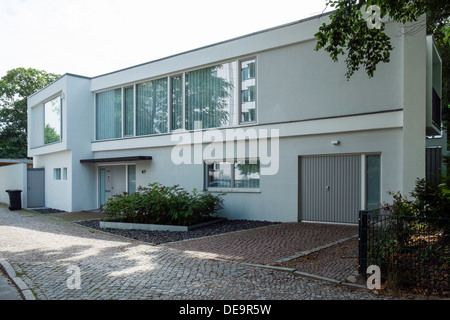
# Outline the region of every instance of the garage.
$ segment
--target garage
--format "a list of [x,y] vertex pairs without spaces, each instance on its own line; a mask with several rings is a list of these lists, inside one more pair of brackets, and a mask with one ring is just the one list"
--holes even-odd
[[362,171],[362,166],[366,167],[366,163],[367,157],[360,154],[354,155],[306,156],[299,157],[299,221],[310,221],[358,224],[358,214],[361,209],[362,201],[365,201],[367,195],[362,192],[362,186],[366,179],[365,174],[362,178]]

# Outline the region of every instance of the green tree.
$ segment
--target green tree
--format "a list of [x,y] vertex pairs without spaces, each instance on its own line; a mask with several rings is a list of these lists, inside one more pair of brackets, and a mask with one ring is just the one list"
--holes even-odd
[[[444,126],[448,132],[450,120],[450,0],[414,0],[410,1],[400,0],[327,0],[326,6],[336,9],[330,15],[330,20],[329,24],[323,23],[316,35],[317,41],[315,51],[324,50],[329,53],[332,60],[337,61],[344,56],[347,69],[346,76],[349,80],[359,68],[364,68],[369,77],[373,77],[378,63],[386,63],[390,61],[390,53],[394,49],[389,38],[385,32],[385,27],[382,23],[380,28],[369,28],[367,21],[368,14],[363,14],[369,6],[376,5],[380,10],[380,17],[382,21],[387,16],[394,21],[403,24],[410,22],[412,26],[406,31],[410,34],[423,29],[423,23],[418,22],[421,15],[426,15],[426,24],[427,34],[433,34],[434,38],[443,61],[442,72],[442,95],[441,100]],[[446,164],[450,167],[450,157],[446,157]]]
[[6,75],[0,79],[0,158],[25,158],[27,155],[27,98],[34,93],[47,85],[57,79],[59,75],[54,74],[43,71],[30,68],[18,68],[8,71]]
[[[385,27],[383,23],[379,28],[369,28],[364,13],[370,5],[376,5],[380,10],[380,16],[381,20],[387,16],[394,21],[404,24],[408,22],[417,22],[422,15],[427,14],[428,32],[435,33],[448,30],[450,11],[450,0],[417,0],[413,1],[393,0],[328,0],[326,5],[336,9],[330,15],[330,20],[329,24],[323,23],[316,35],[318,41],[316,46],[316,50],[324,49],[334,61],[338,61],[341,56],[346,56],[347,71],[346,75],[348,79],[363,66],[369,77],[373,77],[377,65],[381,62],[386,63],[390,61],[390,54],[393,49],[390,39],[385,32]],[[421,27],[417,25],[407,32],[413,33]]]

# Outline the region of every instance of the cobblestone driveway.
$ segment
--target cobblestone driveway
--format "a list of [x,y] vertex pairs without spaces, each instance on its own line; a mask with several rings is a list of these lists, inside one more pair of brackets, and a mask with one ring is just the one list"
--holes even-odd
[[[203,258],[191,253],[166,246],[154,246],[85,228],[54,217],[34,214],[23,211],[10,212],[6,207],[0,205],[0,252],[9,262],[18,274],[39,299],[63,300],[68,299],[209,299],[349,299],[380,299],[364,290],[359,290],[302,277],[294,273],[258,267],[234,261],[228,261]],[[75,274],[70,272],[69,267],[80,268],[80,289],[68,289],[68,282]]]
[[260,264],[272,264],[284,258],[294,256],[301,252],[325,245],[344,238],[348,238],[358,233],[358,228],[354,226],[339,226],[327,224],[297,223],[284,223],[282,224],[225,234],[199,239],[194,239],[166,244],[166,246],[186,251],[193,251],[218,258],[230,259],[236,261]]

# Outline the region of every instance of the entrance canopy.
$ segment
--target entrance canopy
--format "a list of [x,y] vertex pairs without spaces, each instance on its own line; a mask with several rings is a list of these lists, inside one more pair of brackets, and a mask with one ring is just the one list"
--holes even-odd
[[83,159],[79,162],[85,164],[90,163],[102,163],[123,162],[128,162],[152,160],[152,156],[131,156],[127,157],[119,157],[107,158],[87,159]]

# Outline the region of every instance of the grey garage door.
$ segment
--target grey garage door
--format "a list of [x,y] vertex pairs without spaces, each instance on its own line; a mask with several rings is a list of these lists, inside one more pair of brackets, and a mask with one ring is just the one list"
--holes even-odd
[[299,186],[299,214],[300,220],[307,221],[336,222],[339,223],[358,223],[358,213],[361,207],[361,155],[340,155],[338,156],[321,156],[299,157]]

